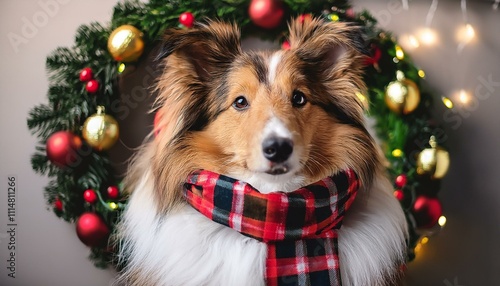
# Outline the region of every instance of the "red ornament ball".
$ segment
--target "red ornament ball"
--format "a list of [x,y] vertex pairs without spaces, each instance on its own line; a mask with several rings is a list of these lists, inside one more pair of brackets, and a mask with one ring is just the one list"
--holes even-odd
[[83,69],[82,69],[79,76],[80,80],[80,81],[85,82],[91,80],[93,77],[93,73],[91,68],[87,67]]
[[63,211],[63,205],[62,201],[58,198],[54,201],[54,206],[55,210],[59,212]]
[[194,15],[190,12],[183,12],[179,17],[179,22],[186,27],[190,28],[193,27],[195,18],[194,19]]
[[252,0],[250,4],[248,12],[251,20],[256,25],[266,29],[272,29],[277,27],[282,21],[284,15],[284,11],[283,4],[281,0]]
[[94,204],[97,200],[98,199],[97,195],[94,190],[90,189],[88,189],[84,191],[83,196],[85,201],[91,204]]
[[114,186],[109,186],[107,189],[107,193],[109,198],[114,199],[118,198],[119,196],[119,191],[118,187]]
[[395,182],[396,187],[401,188],[403,188],[407,183],[407,176],[405,174],[401,174],[396,177]]
[[68,131],[59,131],[49,136],[46,145],[46,153],[49,160],[55,165],[61,168],[74,168],[80,165],[82,162],[83,157],[80,151],[82,146],[82,142],[81,138]]
[[86,87],[87,92],[92,93],[96,93],[98,91],[99,87],[99,82],[97,80],[93,79],[91,80],[90,80],[86,83]]
[[435,197],[431,197],[421,195],[421,196],[417,197],[413,206],[412,211],[413,214],[418,227],[425,228],[430,228],[437,224],[439,218],[442,214],[442,207],[440,201]]
[[102,218],[98,214],[90,212],[84,212],[78,219],[76,223],[76,230],[78,238],[86,245],[90,247],[102,247],[106,245],[110,232],[108,227]]
[[393,194],[396,198],[398,201],[402,201],[404,198],[404,194],[402,190],[395,190]]

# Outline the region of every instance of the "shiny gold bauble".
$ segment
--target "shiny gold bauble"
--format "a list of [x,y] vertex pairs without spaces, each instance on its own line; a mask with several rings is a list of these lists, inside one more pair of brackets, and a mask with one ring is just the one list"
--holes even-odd
[[133,26],[129,25],[122,25],[114,30],[111,34],[108,39],[108,49],[111,54],[116,61],[127,62],[131,62],[135,61],[142,55],[144,48],[144,42],[142,38],[142,32]]
[[87,118],[83,125],[82,135],[86,142],[95,149],[99,151],[104,151],[110,149],[115,143],[119,137],[119,127],[117,121],[111,116],[104,113],[104,107],[100,106],[99,105],[97,113]]
[[430,175],[434,179],[439,179],[443,178],[446,174],[448,170],[450,163],[450,159],[448,151],[441,147],[436,144],[434,136],[432,136],[430,142],[431,148],[427,148],[421,151],[418,156],[417,161],[417,173],[421,175]]
[[408,79],[404,78],[404,79],[393,81],[389,83],[386,89],[385,97],[385,101],[388,107],[394,112],[398,114],[408,114],[414,111],[418,107],[420,100],[420,93],[417,85],[412,81]]

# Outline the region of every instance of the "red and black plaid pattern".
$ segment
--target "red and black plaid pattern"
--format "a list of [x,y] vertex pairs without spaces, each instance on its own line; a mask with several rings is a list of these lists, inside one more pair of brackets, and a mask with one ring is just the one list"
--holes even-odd
[[359,180],[351,169],[345,171],[289,193],[279,192],[263,194],[248,184],[223,175],[204,170],[196,172],[189,176],[184,188],[184,195],[188,203],[209,219],[229,227],[245,235],[266,243],[268,247],[268,254],[266,262],[266,285],[341,285],[336,230],[340,228],[344,214],[354,200],[359,186]]

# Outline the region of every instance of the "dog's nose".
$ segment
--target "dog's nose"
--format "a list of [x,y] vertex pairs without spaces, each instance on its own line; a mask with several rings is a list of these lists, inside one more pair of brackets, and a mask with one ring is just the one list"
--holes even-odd
[[293,143],[290,139],[278,137],[270,137],[272,138],[265,139],[262,145],[264,156],[269,160],[275,163],[280,163],[285,161],[289,158],[293,151]]

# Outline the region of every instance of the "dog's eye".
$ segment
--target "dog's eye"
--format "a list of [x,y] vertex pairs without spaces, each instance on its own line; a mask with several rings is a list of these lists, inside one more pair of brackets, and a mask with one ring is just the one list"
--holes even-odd
[[238,96],[235,100],[232,105],[236,110],[241,111],[247,109],[249,106],[249,104],[247,100],[244,96]]
[[294,107],[303,107],[307,102],[306,98],[303,92],[302,92],[298,90],[294,90],[292,96],[292,103]]

